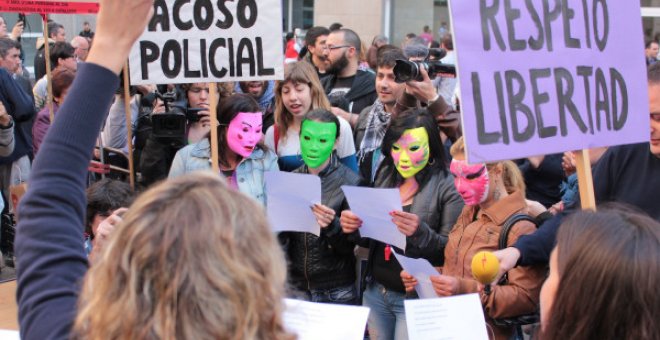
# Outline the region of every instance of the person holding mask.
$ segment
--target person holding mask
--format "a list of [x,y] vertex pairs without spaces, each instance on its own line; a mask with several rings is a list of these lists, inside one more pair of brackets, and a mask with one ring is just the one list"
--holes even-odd
[[87,63],[82,64],[75,81],[35,160],[30,184],[20,206],[20,218],[15,245],[18,272],[17,293],[21,339],[139,339],[152,338],[175,339],[293,339],[294,335],[286,331],[283,324],[285,269],[284,257],[259,205],[243,195],[227,188],[225,181],[212,174],[194,174],[163,183],[144,193],[128,210],[99,255],[98,261],[89,268],[81,237],[85,222],[85,189],[87,169],[97,136],[119,83],[118,76],[134,43],[143,32],[153,12],[153,0],[100,0],[100,10],[97,17],[98,31]]
[[[302,166],[304,162],[300,155],[300,143],[299,134],[304,116],[312,110],[319,109],[331,110],[330,105],[324,93],[315,70],[309,63],[303,61],[288,65],[285,69],[285,79],[277,83],[275,94],[275,124],[266,131],[265,144],[277,153],[279,166],[282,171],[292,171]],[[357,173],[358,170],[351,127],[344,119],[339,118],[340,128],[340,138],[337,145],[337,154],[341,163]]]
[[[480,251],[497,251],[500,231],[509,218],[517,214],[528,214],[528,207],[524,197],[525,189],[523,177],[515,163],[509,161],[487,164],[468,164],[465,157],[465,147],[462,137],[451,148],[452,161],[450,168],[455,178],[454,183],[466,205],[449,235],[447,244],[444,248],[444,265],[440,276],[431,276],[431,282],[436,293],[440,296],[449,296],[461,294],[480,293],[487,321],[492,328],[496,339],[509,339],[514,333],[515,327],[497,326],[492,319],[514,317],[535,312],[538,307],[538,299],[540,288],[546,273],[545,268],[541,266],[517,269],[509,272],[508,283],[504,285],[494,285],[491,294],[482,293],[478,282],[472,276],[471,265],[473,256]],[[507,244],[514,244],[520,235],[533,233],[535,225],[528,221],[520,221],[512,226],[507,239]],[[418,282],[404,270],[400,275],[407,291],[412,291]],[[436,247],[437,251],[443,251],[442,247]]]
[[599,207],[599,212],[585,211],[578,212],[565,219],[557,235],[557,243],[550,257],[550,273],[542,288],[540,297],[541,325],[542,330],[539,339],[599,339],[604,340],[627,339],[660,339],[660,326],[657,319],[660,314],[660,297],[657,293],[657,284],[660,279],[660,223],[641,213],[634,212],[629,208],[617,205],[613,207]]
[[[368,326],[371,339],[407,339],[406,321],[403,301],[406,296],[405,288],[399,276],[402,269],[396,258],[392,254],[392,250],[410,257],[427,259],[435,266],[441,266],[443,262],[443,249],[449,231],[454,224],[463,207],[463,203],[453,184],[447,165],[447,161],[434,118],[424,110],[412,110],[393,117],[383,140],[383,153],[385,157],[377,173],[375,187],[399,189],[403,211],[391,211],[392,221],[406,237],[406,250],[395,249],[391,246],[378,241],[367,239],[360,239],[360,245],[370,248],[366,273],[366,290],[363,297],[363,305],[371,308]],[[344,233],[350,234],[359,239],[358,231],[362,223],[359,216],[346,209],[341,215],[340,222]]]
[[322,193],[322,200],[320,204],[315,204],[311,208],[321,228],[321,233],[319,237],[309,233],[295,232],[281,232],[279,238],[288,256],[290,282],[297,291],[303,293],[305,298],[314,302],[322,302],[346,304],[355,304],[358,296],[355,285],[356,272],[354,251],[355,245],[341,229],[339,218],[341,211],[348,208],[342,189],[343,185],[356,186],[363,184],[361,178],[355,173],[339,162],[334,151],[341,132],[338,118],[327,110],[319,109],[308,112],[301,125],[300,140],[302,157],[305,164],[293,172],[314,175],[321,177]]
[[[265,205],[266,201],[264,182],[264,172],[278,170],[277,159],[273,152],[259,144],[262,137],[262,114],[257,103],[249,94],[235,94],[222,102],[218,109],[218,124],[219,164],[222,176],[226,179],[230,187],[239,191]],[[209,133],[206,137],[194,144],[189,145],[178,151],[174,158],[169,174],[169,178],[175,177],[195,171],[211,169],[211,146]]]

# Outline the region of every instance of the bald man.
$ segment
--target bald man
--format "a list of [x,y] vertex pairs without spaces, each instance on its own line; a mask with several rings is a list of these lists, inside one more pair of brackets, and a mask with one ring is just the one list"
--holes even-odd
[[74,54],[78,62],[84,62],[87,58],[88,53],[89,49],[89,42],[87,38],[80,36],[76,36],[71,40],[71,44],[74,48],[75,49]]

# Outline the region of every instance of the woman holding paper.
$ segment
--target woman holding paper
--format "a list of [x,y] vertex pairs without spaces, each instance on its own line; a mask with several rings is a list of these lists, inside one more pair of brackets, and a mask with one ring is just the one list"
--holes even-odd
[[[465,147],[462,137],[450,148],[453,158],[450,168],[455,178],[454,183],[466,205],[464,209],[450,233],[446,248],[437,247],[437,252],[444,252],[445,260],[441,276],[430,276],[435,292],[440,296],[474,293],[480,293],[487,321],[492,326],[496,339],[509,339],[515,331],[515,326],[496,326],[494,319],[509,318],[534,313],[538,307],[539,292],[547,270],[542,267],[521,267],[509,271],[507,284],[494,286],[489,294],[482,292],[479,283],[472,276],[471,263],[475,254],[480,251],[494,251],[498,249],[500,231],[509,218],[517,214],[529,214],[528,205],[524,196],[525,190],[524,179],[515,163],[508,161],[486,164],[468,164],[465,157]],[[530,221],[519,221],[512,226],[506,241],[510,246],[522,235],[532,233],[536,228]],[[417,282],[405,272],[401,272],[401,277],[407,290],[411,291]]]
[[[301,148],[299,136],[303,119],[309,111],[320,108],[330,110],[331,106],[326,96],[315,69],[310,63],[303,61],[286,65],[285,79],[277,83],[275,91],[275,124],[266,131],[265,144],[277,154],[279,167],[283,171],[293,171],[304,164],[301,154]],[[339,117],[340,129],[341,133],[337,144],[336,151],[340,162],[357,173],[358,170],[352,131],[348,122]]]
[[[264,184],[264,172],[278,170],[277,159],[274,153],[259,143],[262,136],[262,114],[257,102],[250,95],[244,94],[235,94],[222,101],[218,109],[218,130],[219,162],[221,174],[227,181],[230,187],[243,193],[265,205],[266,199]],[[211,159],[210,132],[206,137],[197,143],[189,145],[178,151],[174,158],[169,175],[169,179],[191,172],[211,169]]]
[[19,207],[21,218],[17,230],[15,246],[18,272],[17,298],[21,339],[294,339],[285,329],[282,318],[285,262],[278,245],[258,204],[228,189],[226,184],[214,175],[194,174],[163,183],[144,193],[130,208],[89,271],[81,236],[84,228],[86,175],[94,144],[119,82],[118,76],[134,43],[143,32],[153,12],[153,0],[101,0],[95,41],[86,63],[80,65],[76,79],[35,160],[30,185]]
[[[447,161],[434,118],[424,110],[405,111],[393,119],[384,137],[382,149],[385,157],[377,173],[375,183],[377,187],[399,189],[403,211],[394,211],[390,213],[392,221],[406,237],[405,256],[428,259],[434,266],[441,266],[443,262],[443,253],[436,250],[445,246],[447,233],[454,224],[463,207],[463,203],[454,186],[447,165]],[[407,295],[400,278],[401,266],[392,254],[394,248],[377,240],[361,240],[361,245],[369,247],[366,288],[363,298],[363,305],[370,307],[369,326],[370,336],[374,339],[408,339],[403,301]],[[355,233],[362,224],[360,217],[348,210],[342,212],[340,221],[344,232],[350,234]],[[397,249],[398,254],[405,252]]]
[[288,256],[290,283],[308,299],[314,302],[322,302],[346,304],[356,304],[358,296],[355,285],[356,272],[354,251],[355,245],[341,229],[339,218],[341,211],[348,208],[341,186],[358,186],[364,183],[360,177],[339,161],[334,151],[341,134],[339,119],[329,111],[324,109],[317,109],[308,113],[301,124],[300,143],[304,164],[293,172],[314,175],[321,177],[322,201],[310,207],[322,229],[319,238],[311,233],[293,232],[282,232],[279,236]]

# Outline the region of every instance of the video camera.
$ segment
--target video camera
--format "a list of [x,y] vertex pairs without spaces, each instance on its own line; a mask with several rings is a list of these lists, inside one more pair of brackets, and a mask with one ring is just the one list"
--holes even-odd
[[[152,129],[152,134],[154,137],[183,139],[186,134],[186,129],[188,122],[192,123],[200,120],[199,112],[205,110],[201,108],[188,108],[172,104],[177,100],[176,93],[170,92],[162,94],[156,92],[142,98],[142,108],[148,108],[157,97],[162,100],[165,106],[165,113],[151,115]],[[149,105],[145,105],[148,101]]]
[[443,59],[447,52],[443,49],[435,48],[429,48],[423,61],[412,61],[401,59],[396,60],[393,72],[395,76],[395,82],[400,83],[404,83],[410,81],[423,81],[423,78],[420,72],[420,67],[424,67],[427,71],[430,79],[434,79],[439,74],[448,74],[456,76],[456,70],[455,65],[442,63],[438,60]]

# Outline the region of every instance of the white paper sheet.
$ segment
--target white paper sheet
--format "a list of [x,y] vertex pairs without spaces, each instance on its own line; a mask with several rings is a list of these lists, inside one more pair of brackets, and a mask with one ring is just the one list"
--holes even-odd
[[271,171],[265,173],[267,204],[267,213],[270,224],[275,232],[287,231],[308,232],[318,236],[320,235],[320,227],[315,217],[310,208],[310,206],[316,203],[321,203],[321,182],[319,177],[314,175],[289,173],[287,172]]
[[404,301],[409,338],[417,340],[489,340],[481,302],[478,294],[468,294],[434,299],[408,300]]
[[363,221],[363,225],[359,229],[361,237],[368,237],[397,247],[404,250],[406,246],[406,236],[399,231],[396,226],[391,220],[390,212],[396,210],[402,211],[400,195],[398,189],[389,189],[343,186],[342,187],[351,210],[355,214]]
[[20,336],[18,331],[8,330],[0,330],[0,339],[3,340],[20,340]]
[[338,339],[347,340],[362,340],[363,338],[369,312],[369,308],[360,306],[351,306],[321,303],[315,303],[297,300],[285,299],[286,307],[284,315],[284,320],[285,326],[289,331],[298,335],[298,340],[334,340]]
[[415,289],[419,297],[423,299],[434,298],[438,297],[434,290],[429,277],[432,276],[439,275],[439,273],[426,259],[415,259],[404,256],[395,252],[393,252],[398,261],[404,270],[417,279],[418,283],[415,287]]

